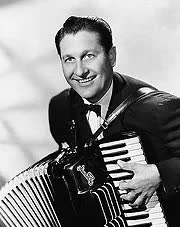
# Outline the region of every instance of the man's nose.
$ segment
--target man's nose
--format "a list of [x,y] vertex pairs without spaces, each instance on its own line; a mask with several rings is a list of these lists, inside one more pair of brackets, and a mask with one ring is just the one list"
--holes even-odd
[[77,76],[81,77],[85,76],[85,75],[87,71],[86,67],[85,67],[81,61],[76,63],[76,67],[74,72]]

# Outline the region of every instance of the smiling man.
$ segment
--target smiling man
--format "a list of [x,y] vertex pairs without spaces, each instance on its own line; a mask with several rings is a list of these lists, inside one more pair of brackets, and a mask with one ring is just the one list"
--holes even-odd
[[109,88],[111,84],[113,76],[113,72],[112,68],[115,64],[115,57],[116,55],[114,47],[110,47],[112,48],[106,52],[105,48],[99,43],[99,34],[89,31],[85,31],[81,30],[76,34],[68,34],[61,40],[60,45],[62,66],[65,78],[70,85],[81,97],[86,99],[90,102],[94,103],[98,101],[106,92]]
[[[132,207],[137,207],[147,203],[155,191],[160,188],[164,188],[162,202],[170,227],[175,227],[180,226],[179,212],[173,208],[180,204],[180,99],[170,94],[160,91],[148,84],[140,80],[114,72],[113,68],[116,63],[116,49],[113,45],[111,28],[103,19],[94,17],[79,17],[71,16],[65,22],[62,27],[57,33],[55,39],[56,46],[60,59],[64,75],[71,88],[65,90],[51,99],[49,107],[49,120],[51,133],[59,146],[60,151],[65,143],[72,147],[82,147],[97,129],[119,104],[123,102],[129,95],[135,92],[138,88],[147,87],[154,89],[153,95],[139,101],[129,107],[122,116],[117,117],[98,139],[103,137],[106,138],[122,132],[135,131],[140,136],[146,157],[149,164],[129,163],[118,161],[117,164],[118,168],[134,172],[132,179],[119,182],[119,189],[127,192],[120,197],[124,200]],[[88,103],[90,108],[86,109]],[[92,109],[98,109],[98,112]]]

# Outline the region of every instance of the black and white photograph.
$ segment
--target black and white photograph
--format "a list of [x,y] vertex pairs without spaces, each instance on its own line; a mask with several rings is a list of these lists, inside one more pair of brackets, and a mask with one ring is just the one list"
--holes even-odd
[[73,0],[0,0],[0,227],[142,227],[180,227],[180,213],[178,208],[180,203],[180,47],[180,2],[176,0]]

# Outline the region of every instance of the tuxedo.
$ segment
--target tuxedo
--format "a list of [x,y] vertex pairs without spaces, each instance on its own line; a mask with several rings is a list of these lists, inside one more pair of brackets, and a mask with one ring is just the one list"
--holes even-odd
[[[131,105],[123,114],[119,116],[109,125],[108,129],[104,131],[104,138],[125,131],[135,131],[140,136],[148,162],[156,164],[162,179],[162,186],[164,189],[164,194],[162,198],[162,203],[164,207],[166,215],[171,227],[176,227],[180,226],[180,217],[177,209],[175,209],[180,203],[180,98],[159,90],[144,82],[131,77],[115,73],[113,79],[113,88],[112,95],[106,117],[127,97],[141,87],[149,87],[155,89],[153,93],[145,98]],[[90,128],[85,115],[81,114],[81,110],[80,106],[83,105],[83,99],[71,88],[65,90],[51,99],[49,106],[49,118],[50,130],[55,140],[59,145],[60,149],[63,142],[67,142],[71,146],[73,136],[70,132],[72,119],[74,119],[77,138],[76,142],[78,146],[82,146],[92,135]]]

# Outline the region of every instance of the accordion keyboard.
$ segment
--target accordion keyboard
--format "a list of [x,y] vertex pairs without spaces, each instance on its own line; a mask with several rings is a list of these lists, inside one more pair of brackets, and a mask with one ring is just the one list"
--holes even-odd
[[[124,179],[125,180],[132,177],[132,174],[121,170],[119,170],[117,163],[119,159],[124,161],[131,162],[147,163],[144,155],[142,145],[141,147],[141,142],[139,137],[134,135],[127,138],[123,138],[122,140],[118,140],[111,142],[104,142],[99,145],[104,160],[108,173],[112,179],[116,189],[117,189],[120,195],[124,191],[120,191],[118,186],[120,180]],[[164,214],[158,197],[156,193],[154,193],[147,205],[142,207],[133,208],[126,203],[122,201],[122,209],[128,225],[130,227],[137,227],[135,226],[142,227],[140,226],[146,227],[150,226],[155,227],[166,227],[168,226],[166,222]]]

